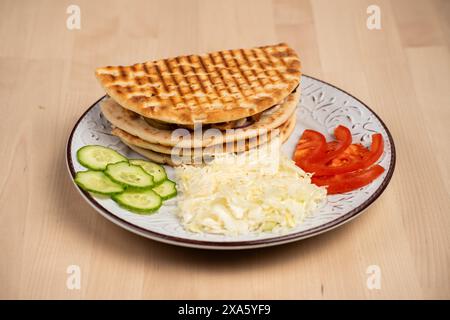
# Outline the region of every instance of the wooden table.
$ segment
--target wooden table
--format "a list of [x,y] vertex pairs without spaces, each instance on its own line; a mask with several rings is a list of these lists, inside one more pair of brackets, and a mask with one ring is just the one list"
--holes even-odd
[[[65,1],[2,1],[0,5],[0,106],[2,115],[0,143],[0,298],[201,298],[286,298],[290,299],[329,298],[450,298],[450,93],[450,0],[342,0],[180,1]],[[397,148],[397,168],[390,185],[380,199],[361,217],[333,231],[314,238],[283,246],[242,252],[216,252],[180,248],[150,241],[119,228],[96,213],[80,196],[73,186],[66,168],[64,154],[66,139],[76,120],[103,92],[93,75],[94,67],[112,64],[126,64],[180,54],[275,43],[281,41],[289,42],[301,55],[304,72],[339,86],[365,101],[383,118],[393,134]],[[366,26],[367,6],[377,4],[381,10],[381,30],[369,30]],[[81,8],[81,29],[70,30],[66,27],[67,7],[73,3]],[[381,289],[368,290],[366,269],[371,265],[380,266]],[[70,291],[66,285],[69,265],[80,266],[81,288]]]

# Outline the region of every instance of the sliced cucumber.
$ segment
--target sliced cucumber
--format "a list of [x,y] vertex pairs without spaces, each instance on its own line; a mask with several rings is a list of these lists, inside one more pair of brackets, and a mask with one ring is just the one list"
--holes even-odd
[[161,197],[151,190],[137,191],[127,190],[122,193],[112,196],[112,199],[116,202],[121,206],[132,211],[139,213],[150,213],[154,212],[160,208],[162,204],[162,200]]
[[127,161],[127,159],[116,151],[112,149],[103,146],[95,145],[89,145],[81,148],[77,151],[77,158],[80,163],[85,167],[94,170],[105,170],[106,166],[109,164],[115,163],[123,161]]
[[93,171],[89,170],[87,171],[76,172],[75,180],[76,184],[86,191],[107,195],[111,195],[123,192],[125,188],[121,185],[113,181],[101,171]]
[[147,173],[153,176],[155,184],[157,185],[167,179],[167,175],[164,168],[161,166],[155,163],[139,159],[130,159],[129,162],[134,165],[138,165],[142,167]]
[[176,185],[174,181],[169,180],[165,180],[165,181],[158,185],[151,190],[155,191],[163,200],[165,200],[169,199],[177,195]]
[[138,189],[146,189],[150,188],[154,185],[154,181],[152,176],[145,172],[141,166],[136,166],[124,161],[125,162],[121,162],[107,165],[105,173],[108,176],[114,181],[128,187],[132,187]]

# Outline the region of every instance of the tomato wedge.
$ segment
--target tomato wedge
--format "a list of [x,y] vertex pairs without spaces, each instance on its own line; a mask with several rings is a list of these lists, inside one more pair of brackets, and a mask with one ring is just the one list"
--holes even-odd
[[326,163],[340,154],[344,151],[351,145],[352,139],[351,133],[349,129],[341,125],[335,129],[334,134],[337,140],[333,142],[333,147],[329,148],[325,138],[321,133],[313,130],[305,130],[297,144],[293,159],[300,164],[308,162],[313,162]]
[[300,139],[296,147],[293,158],[297,165],[305,171],[313,174],[312,178],[312,182],[319,186],[327,186],[327,190],[328,194],[332,194],[348,192],[366,185],[370,183],[384,172],[384,168],[373,164],[382,156],[384,149],[384,142],[381,134],[373,134],[370,150],[360,144],[352,144],[352,138],[350,130],[343,126],[338,126],[334,132],[336,140],[327,143],[325,137],[319,132],[312,130],[305,130]]
[[326,144],[326,140],[324,136],[320,133],[316,131],[312,130],[305,130],[302,135],[298,143],[294,152],[293,160],[297,163],[302,163],[308,161],[315,161],[320,158],[324,156],[325,152]]
[[[352,162],[363,160],[370,152],[369,150],[360,144],[352,144],[343,152],[338,155],[332,159],[327,163],[331,167],[339,167]],[[336,142],[329,142],[327,145],[327,149],[333,150],[335,147],[332,145]]]
[[374,134],[372,137],[372,144],[369,152],[363,146],[353,145],[349,146],[350,150],[347,149],[342,153],[327,163],[307,161],[299,162],[299,166],[305,171],[314,173],[315,175],[324,176],[346,173],[367,168],[376,162],[382,155],[384,147],[383,139],[381,134]]
[[327,194],[335,194],[348,192],[362,187],[370,183],[377,178],[384,172],[384,168],[379,165],[374,165],[374,166],[360,170],[352,172],[345,173],[328,176],[318,176],[314,175],[311,182],[319,186],[327,186]]
[[352,143],[352,138],[350,130],[344,126],[340,125],[335,129],[334,134],[337,140],[332,142],[327,143],[325,154],[320,160],[321,163],[326,163],[343,153]]

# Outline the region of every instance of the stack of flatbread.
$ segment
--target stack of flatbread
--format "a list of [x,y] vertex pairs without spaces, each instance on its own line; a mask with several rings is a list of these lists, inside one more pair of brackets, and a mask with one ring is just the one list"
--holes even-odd
[[[129,66],[109,66],[96,69],[96,75],[109,97],[102,100],[101,109],[104,116],[113,126],[112,134],[118,137],[133,150],[155,162],[173,165],[192,162],[199,155],[213,156],[220,153],[241,152],[264,145],[276,137],[285,142],[295,127],[295,111],[300,95],[300,61],[294,50],[285,43],[275,45],[246,49],[219,51],[201,55],[191,55],[140,63]],[[174,154],[179,158],[174,161]]]

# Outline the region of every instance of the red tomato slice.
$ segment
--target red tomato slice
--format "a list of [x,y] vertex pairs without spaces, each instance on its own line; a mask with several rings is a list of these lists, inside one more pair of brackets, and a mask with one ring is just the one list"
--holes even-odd
[[326,144],[326,140],[324,136],[320,133],[316,131],[312,130],[305,130],[302,135],[298,143],[294,152],[293,160],[297,163],[302,163],[306,161],[314,161],[324,155],[325,151]]
[[[369,150],[360,144],[351,144],[346,150],[332,159],[326,164],[332,167],[339,167],[356,161],[360,161],[364,159],[370,152]],[[331,149],[336,148],[332,146],[332,145],[327,147]],[[331,144],[335,142],[331,142],[327,144]]]
[[340,125],[335,129],[334,134],[337,140],[332,142],[327,143],[326,151],[324,156],[320,160],[321,163],[326,163],[343,153],[352,143],[352,138],[350,130],[344,126]]
[[364,147],[356,145],[352,145],[349,151],[346,150],[344,153],[327,163],[314,163],[310,161],[299,163],[301,168],[307,172],[311,172],[319,176],[325,176],[346,173],[367,168],[376,162],[382,155],[384,147],[383,139],[381,134],[374,134],[372,137],[372,143],[370,151],[366,152]]
[[370,183],[377,178],[384,172],[384,168],[379,165],[374,165],[374,166],[357,171],[329,176],[318,176],[314,175],[311,182],[319,186],[327,186],[327,194],[335,194],[348,192],[362,187]]
[[346,150],[348,146],[350,146],[352,139],[351,133],[349,129],[341,125],[335,129],[334,133],[337,141],[333,142],[333,148],[328,149],[327,146],[325,137],[319,132],[312,130],[305,130],[297,144],[293,159],[300,164],[307,162],[315,162],[326,163]]

